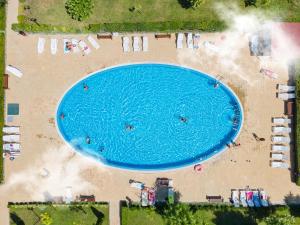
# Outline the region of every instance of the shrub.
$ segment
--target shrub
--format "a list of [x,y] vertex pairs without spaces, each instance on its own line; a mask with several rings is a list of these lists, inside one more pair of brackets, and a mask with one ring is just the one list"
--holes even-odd
[[47,213],[42,213],[40,216],[41,219],[41,223],[44,225],[50,225],[54,222],[53,221],[49,214]]
[[274,215],[276,214],[272,215],[266,218],[265,221],[267,225],[294,225],[295,223],[295,218],[293,216],[289,215]]
[[23,31],[31,33],[87,33],[110,32],[167,32],[172,32],[193,30],[211,32],[224,30],[226,27],[225,23],[221,21],[216,20],[214,21],[190,21],[186,22],[176,21],[156,22],[134,23],[111,23],[91,24],[85,27],[78,28],[69,26],[42,24],[22,23],[12,24],[12,29],[15,31]]
[[17,19],[19,23],[24,23],[28,21],[28,17],[24,15],[18,15]]
[[65,2],[65,7],[67,12],[71,17],[72,19],[76,20],[81,21],[89,17],[92,12],[94,5],[92,0],[67,0],[66,4]]
[[256,0],[244,0],[245,7],[252,6],[256,6]]
[[190,7],[194,8],[194,9],[198,7],[203,3],[206,1],[204,0],[187,0]]
[[295,160],[294,165],[295,163],[296,182],[297,185],[300,186],[300,163],[300,60],[296,65],[296,69],[295,67],[296,73],[296,110],[295,115],[296,113],[295,130],[295,140],[296,138],[295,145]]

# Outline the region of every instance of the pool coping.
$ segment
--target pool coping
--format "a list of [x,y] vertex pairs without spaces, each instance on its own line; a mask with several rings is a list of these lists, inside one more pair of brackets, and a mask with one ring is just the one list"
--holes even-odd
[[[79,154],[92,159],[104,167],[118,169],[133,172],[153,173],[173,171],[186,168],[191,167],[198,164],[202,164],[207,161],[217,158],[221,153],[225,152],[229,147],[220,148],[217,153],[212,152],[212,155],[204,158],[203,160],[201,159],[197,162],[182,164],[181,166],[177,166],[165,168],[155,169],[138,169],[130,168],[123,166],[115,166],[105,162],[104,160],[97,159],[93,157],[89,154],[82,152],[76,149],[70,142],[65,139],[60,130],[58,125],[58,121],[57,114],[60,104],[67,93],[75,86],[82,81],[100,72],[101,72],[118,67],[125,66],[144,64],[153,64],[175,66],[180,67],[186,69],[193,70],[202,74],[206,75],[216,81],[216,77],[210,74],[194,68],[185,65],[181,65],[172,63],[158,62],[146,61],[138,62],[119,64],[112,66],[106,67],[95,71],[86,75],[74,83],[64,92],[59,100],[55,109],[55,123],[56,129],[59,135],[66,144],[74,151]],[[236,94],[228,85],[221,81],[217,81],[227,88],[230,92],[235,98],[239,104],[241,112],[242,118],[240,123],[240,127],[238,131],[232,141],[236,141],[240,134],[244,123],[244,111],[243,106],[239,98]]]

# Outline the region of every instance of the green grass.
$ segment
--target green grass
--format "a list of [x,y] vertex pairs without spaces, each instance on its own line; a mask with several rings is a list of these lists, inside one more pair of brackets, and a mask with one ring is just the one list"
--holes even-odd
[[[0,74],[4,74],[5,64],[5,36],[4,32],[5,28],[5,5],[4,7],[0,7],[0,55]],[[1,76],[0,83],[0,106],[1,104],[0,111],[0,136],[2,137],[2,128],[4,125],[4,91],[2,87],[3,80],[3,76]],[[2,147],[0,149],[0,183],[2,183],[4,179],[3,158],[2,156],[3,152]],[[0,142],[0,146],[2,146],[2,138],[1,138]]]
[[[262,9],[265,14],[274,17],[280,17],[284,20],[289,21],[300,21],[300,4],[298,0],[271,0],[270,5],[263,5],[263,0],[258,0],[257,7],[250,7],[244,8],[244,0],[207,0],[198,9],[184,8],[180,2],[184,2],[184,0],[145,0],[141,1],[133,0],[94,0],[95,6],[93,13],[90,18],[82,22],[73,21],[66,12],[64,5],[65,1],[59,0],[46,0],[42,1],[38,0],[28,0],[26,4],[30,4],[30,10],[25,11],[21,8],[21,12],[32,18],[36,18],[38,22],[42,24],[61,25],[69,25],[79,27],[89,24],[108,23],[135,23],[152,22],[175,21],[207,21],[219,19],[215,7],[216,2],[224,3],[225,5],[233,2],[240,6],[243,11],[253,11]],[[134,6],[138,9],[134,12],[130,12],[129,9]]]
[[[196,217],[199,223],[206,222],[207,225],[266,225],[262,219],[274,213],[280,215],[284,214],[288,214],[293,215],[296,219],[296,224],[300,224],[300,207],[291,208],[283,206],[268,208],[259,208],[254,209],[244,208],[236,208],[225,206],[222,207],[218,206],[209,205],[207,206],[197,206],[194,208]],[[121,211],[122,215],[122,225],[167,225],[167,223],[160,214],[157,213],[154,209],[134,207],[130,208],[126,207],[122,207]]]
[[[0,106],[1,104],[0,111],[0,136],[2,137],[2,128],[4,125],[4,91],[2,87],[3,77],[4,76],[1,76],[0,83]],[[4,73],[5,61],[5,37],[4,33],[0,33],[0,73],[2,74]],[[2,183],[4,179],[3,174],[3,159],[2,155],[3,151],[1,147],[0,149],[0,157],[1,155],[0,162],[0,183]],[[2,146],[2,138],[0,140],[0,146]]]
[[299,187],[300,185],[300,176],[299,178],[300,170],[300,58],[296,64],[295,62],[296,88],[296,111],[295,132],[296,130],[295,135],[296,140],[295,143],[295,155],[294,153],[295,159],[295,172],[299,175],[297,176],[296,177],[296,182]]
[[101,225],[109,225],[109,215],[108,217],[109,210],[107,204],[84,204],[82,205],[76,205],[80,207],[61,205],[42,205],[36,206],[32,205],[28,206],[20,206],[16,205],[14,206],[10,206],[10,225],[33,225],[31,224],[42,225],[39,221],[39,216],[43,213],[47,212],[53,220],[53,225],[92,225],[96,224]]

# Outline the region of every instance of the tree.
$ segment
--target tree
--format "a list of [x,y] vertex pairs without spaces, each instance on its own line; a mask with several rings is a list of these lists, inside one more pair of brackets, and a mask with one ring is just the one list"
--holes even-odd
[[41,223],[44,225],[50,225],[54,222],[53,221],[49,214],[47,213],[43,213],[40,215],[41,219]]
[[3,7],[7,2],[7,0],[0,0],[0,7]]
[[88,18],[92,13],[94,6],[93,0],[67,0],[65,4],[65,7],[67,12],[71,17],[72,19],[76,20],[81,21]]
[[245,7],[250,6],[256,6],[256,0],[244,0]]
[[285,214],[287,215],[272,215],[266,218],[265,221],[267,225],[294,225],[295,223],[295,218],[293,216],[289,215]]
[[198,7],[206,1],[204,0],[187,0],[189,4],[189,6],[193,8],[194,9]]
[[186,204],[174,204],[176,205],[171,204],[173,205],[168,205],[163,212],[166,219],[168,223],[166,224],[171,225],[194,225],[198,224],[193,213],[190,209],[190,207]]

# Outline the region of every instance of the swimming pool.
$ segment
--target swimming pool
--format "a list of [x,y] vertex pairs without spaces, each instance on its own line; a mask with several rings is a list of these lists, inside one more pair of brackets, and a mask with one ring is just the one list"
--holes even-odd
[[142,170],[159,170],[172,169],[190,165],[206,160],[224,150],[227,144],[235,140],[239,133],[243,122],[243,112],[241,104],[235,94],[225,85],[220,83],[215,87],[217,82],[213,77],[192,69],[179,66],[166,64],[144,63],[117,66],[96,72],[79,81],[66,92],[58,104],[56,115],[57,127],[62,138],[77,151],[100,161],[107,165],[125,169]]

